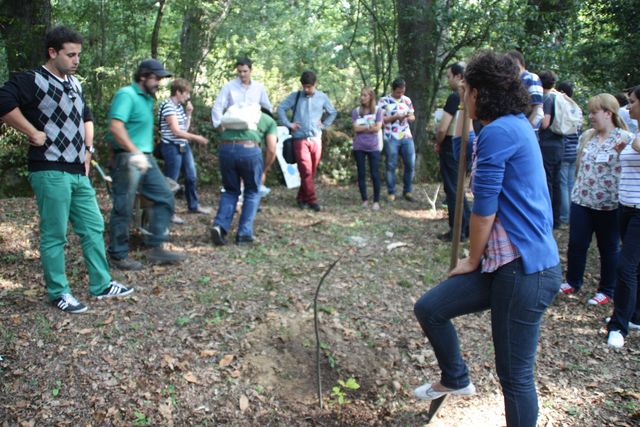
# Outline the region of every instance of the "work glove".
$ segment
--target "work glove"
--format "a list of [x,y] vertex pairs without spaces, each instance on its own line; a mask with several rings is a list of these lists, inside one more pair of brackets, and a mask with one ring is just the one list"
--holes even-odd
[[145,154],[141,153],[136,153],[131,156],[129,161],[130,161],[131,166],[132,165],[144,173],[150,166],[150,164]]

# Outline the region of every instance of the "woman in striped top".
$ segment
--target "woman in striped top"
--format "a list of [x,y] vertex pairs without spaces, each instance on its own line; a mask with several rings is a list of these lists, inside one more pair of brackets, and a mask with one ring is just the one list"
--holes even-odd
[[[189,141],[196,142],[203,145],[208,143],[208,139],[200,135],[189,132],[193,107],[190,101],[191,85],[186,79],[176,78],[171,85],[171,97],[161,103],[158,111],[161,140],[161,151],[164,162],[164,175],[177,182],[181,171],[184,175],[185,187],[185,195],[190,213],[209,214],[211,209],[200,206],[196,186],[196,167]],[[184,222],[181,218],[174,214],[171,222],[179,224]]]
[[567,263],[566,282],[562,284],[560,291],[565,294],[577,292],[582,288],[588,250],[593,236],[595,232],[600,258],[600,280],[597,292],[587,303],[591,305],[601,305],[609,303],[614,296],[615,282],[615,271],[619,254],[619,230],[617,225],[618,187],[620,172],[619,153],[625,146],[633,141],[634,135],[627,131],[626,125],[618,115],[619,103],[612,95],[604,93],[592,97],[588,103],[589,117],[592,128],[581,135],[577,158],[577,175],[571,198],[569,241],[567,253]]
[[[619,204],[620,234],[623,242],[617,269],[617,279],[615,291],[614,311],[608,325],[608,344],[613,347],[620,348],[624,346],[624,338],[628,333],[629,329],[640,329],[640,298],[638,285],[639,281],[640,261],[640,140],[637,136],[633,143],[626,146],[620,154],[621,172],[619,190]],[[631,94],[629,102],[629,112],[632,119],[640,119],[640,86],[636,86]]]

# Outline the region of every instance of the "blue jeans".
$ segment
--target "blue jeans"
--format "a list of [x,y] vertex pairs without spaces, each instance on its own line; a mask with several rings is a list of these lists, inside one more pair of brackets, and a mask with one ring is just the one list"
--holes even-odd
[[386,160],[386,181],[388,194],[392,195],[396,194],[395,188],[396,182],[396,171],[399,154],[402,158],[404,167],[403,182],[403,193],[410,193],[412,190],[412,180],[414,172],[415,160],[415,151],[413,139],[407,138],[400,140],[391,137],[385,140],[384,145]]
[[[459,163],[454,155],[452,139],[447,137],[443,142],[440,147],[439,157],[440,171],[443,183],[445,193],[448,212],[448,221],[450,230],[453,230],[453,226],[455,215],[455,210],[457,186],[458,169]],[[461,237],[467,237],[469,232],[469,227],[470,209],[466,197],[463,197],[463,211]]]
[[261,177],[263,170],[263,159],[261,149],[257,147],[248,147],[238,144],[220,144],[219,149],[219,164],[225,191],[221,196],[218,209],[213,224],[219,226],[226,232],[230,230],[238,199],[241,193],[241,179],[244,184],[244,192],[242,210],[239,221],[237,236],[253,238],[253,224],[260,202],[260,197],[258,192],[261,182]]
[[172,179],[177,182],[181,171],[184,176],[185,193],[188,209],[195,212],[198,208],[198,196],[196,188],[196,180],[197,178],[195,164],[191,148],[189,144],[184,144],[181,152],[181,145],[170,143],[161,143],[161,150],[164,161],[164,175]]
[[640,209],[620,206],[620,231],[622,238],[622,248],[617,269],[617,279],[614,303],[614,312],[608,326],[608,331],[619,330],[623,336],[627,336],[629,321],[640,325],[640,284]]
[[617,216],[617,210],[607,211],[600,211],[572,203],[570,212],[569,239],[567,254],[567,265],[566,280],[577,292],[582,287],[587,255],[593,234],[595,231],[600,257],[600,281],[598,291],[613,299],[614,294],[616,267],[618,261],[620,249],[620,237]]
[[146,154],[150,166],[144,174],[129,162],[132,153],[118,153],[114,157],[111,169],[112,185],[112,201],[113,205],[109,223],[110,239],[108,252],[114,259],[122,259],[128,257],[129,232],[133,206],[137,190],[144,197],[154,203],[151,207],[145,208],[149,215],[149,235],[145,236],[145,243],[149,246],[158,246],[168,239],[169,222],[174,212],[174,196],[167,184],[164,176],[160,171],[156,162],[152,155]]
[[560,213],[559,218],[561,224],[566,224],[569,222],[569,218],[571,198],[571,193],[573,188],[575,175],[576,165],[575,160],[571,162],[562,161],[560,169]]
[[548,191],[550,196],[553,214],[553,227],[558,228],[561,222],[560,217],[561,196],[560,191],[560,174],[562,158],[564,149],[562,143],[553,143],[546,145],[542,144],[541,149],[544,167],[547,180]]
[[379,162],[381,155],[381,151],[370,151],[354,150],[353,152],[356,160],[358,184],[359,189],[362,201],[368,200],[367,194],[366,173],[366,159],[368,157],[370,173],[373,184],[373,192],[374,202],[379,202],[381,182],[379,171]]
[[502,386],[505,402],[507,426],[536,426],[538,407],[534,378],[534,368],[541,318],[560,288],[561,274],[559,265],[533,274],[525,274],[519,258],[491,273],[480,273],[479,269],[474,272],[449,278],[427,292],[415,303],[414,312],[435,353],[441,372],[441,384],[448,388],[457,389],[465,387],[470,383],[467,367],[462,357],[456,331],[450,319],[463,315],[491,309],[492,334],[495,351],[496,370]]

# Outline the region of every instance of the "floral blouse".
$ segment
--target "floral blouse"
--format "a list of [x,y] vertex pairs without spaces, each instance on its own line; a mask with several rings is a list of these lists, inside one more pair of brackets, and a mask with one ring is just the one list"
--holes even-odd
[[[573,203],[596,210],[609,211],[616,209],[618,205],[618,188],[621,169],[618,151],[613,148],[620,144],[630,144],[634,138],[633,134],[619,128],[614,128],[604,142],[599,143],[597,132],[589,131],[582,134],[580,144],[584,148],[577,154],[580,163],[571,197]],[[589,140],[583,141],[586,137]]]
[[[414,109],[411,99],[404,95],[399,100],[394,98],[391,94],[380,99],[378,103],[378,108],[382,109],[384,116],[392,116],[401,113],[414,113]],[[412,138],[410,127],[408,120],[405,119],[401,121],[399,120],[384,125],[384,133],[385,139],[393,138],[399,140],[408,138]]]

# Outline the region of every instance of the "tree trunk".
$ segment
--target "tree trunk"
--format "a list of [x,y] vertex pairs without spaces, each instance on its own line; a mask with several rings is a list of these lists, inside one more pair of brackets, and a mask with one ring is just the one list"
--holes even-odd
[[33,68],[44,63],[46,59],[45,55],[44,36],[51,24],[51,4],[49,0],[0,0],[0,32],[4,41],[7,59],[7,67],[10,74]]
[[227,14],[230,4],[230,0],[209,0],[205,6],[198,2],[190,2],[185,11],[181,36],[181,55],[180,72],[182,77],[195,84],[199,69],[203,60],[209,52],[211,42],[214,31]]
[[398,33],[398,40],[397,51],[399,75],[407,81],[406,95],[411,99],[414,105],[416,119],[412,127],[412,131],[416,148],[416,171],[420,173],[423,158],[429,149],[427,129],[434,98],[434,82],[439,79],[437,68],[437,54],[438,32],[435,7],[435,0],[396,0]]
[[158,10],[152,34],[151,41],[151,57],[157,59],[158,55],[159,34],[164,11],[165,0],[159,0],[158,5]]

